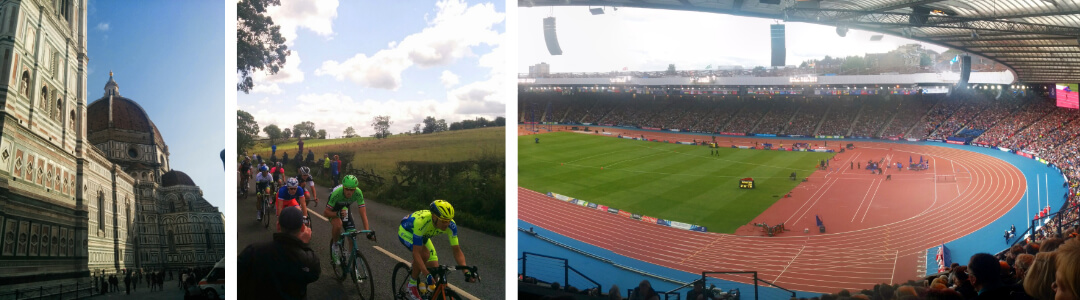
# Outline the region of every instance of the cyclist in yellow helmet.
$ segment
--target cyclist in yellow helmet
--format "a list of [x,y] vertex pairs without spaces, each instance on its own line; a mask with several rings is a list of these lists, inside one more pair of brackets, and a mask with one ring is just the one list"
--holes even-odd
[[[459,266],[466,266],[465,256],[458,243],[457,226],[453,220],[454,214],[454,208],[445,200],[436,200],[430,204],[429,209],[417,211],[403,218],[399,227],[399,241],[412,252],[412,267],[408,286],[410,299],[420,299],[419,290],[416,286],[422,272],[430,282],[426,268],[420,266],[435,267],[439,266],[437,254],[430,238],[442,234],[448,235],[454,258]],[[474,282],[476,278],[467,270],[463,270],[467,281]]]

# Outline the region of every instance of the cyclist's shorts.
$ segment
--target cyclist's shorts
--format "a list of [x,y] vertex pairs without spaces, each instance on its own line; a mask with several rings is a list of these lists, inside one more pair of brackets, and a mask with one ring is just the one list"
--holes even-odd
[[343,220],[342,224],[342,228],[345,230],[356,229],[356,227],[354,222],[351,217],[349,220]]
[[[413,249],[413,245],[412,242],[414,237],[412,233],[400,226],[399,227],[399,240],[406,248],[411,253]],[[424,245],[429,252],[429,256],[428,261],[438,261],[437,253],[430,239],[426,238],[424,240]]]

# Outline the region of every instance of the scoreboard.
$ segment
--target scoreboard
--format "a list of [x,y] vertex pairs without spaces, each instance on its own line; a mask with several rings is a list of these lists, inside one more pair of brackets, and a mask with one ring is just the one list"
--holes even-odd
[[742,189],[754,189],[754,180],[751,178],[744,178],[740,180],[739,184],[739,188]]

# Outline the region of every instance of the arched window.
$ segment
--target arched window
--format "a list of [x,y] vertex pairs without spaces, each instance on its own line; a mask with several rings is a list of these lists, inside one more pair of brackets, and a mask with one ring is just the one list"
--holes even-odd
[[30,97],[29,92],[30,80],[30,76],[28,71],[24,71],[21,77],[20,92],[24,97],[28,98]]
[[105,231],[105,206],[104,193],[99,191],[98,204],[98,216],[99,230]]
[[48,102],[48,90],[47,86],[42,86],[41,94],[41,100],[39,104],[39,108],[43,110],[45,110]]

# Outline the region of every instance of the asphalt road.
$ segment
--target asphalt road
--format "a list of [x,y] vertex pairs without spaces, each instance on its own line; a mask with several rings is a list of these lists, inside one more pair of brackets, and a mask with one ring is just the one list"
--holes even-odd
[[[399,242],[397,232],[401,219],[412,212],[380,203],[368,197],[365,201],[370,226],[377,234],[377,243],[359,236],[357,241],[364,257],[368,259],[375,281],[375,299],[392,299],[390,283],[394,266],[401,260],[409,260],[412,253]],[[458,236],[461,248],[465,254],[468,265],[478,266],[482,281],[477,283],[466,283],[461,273],[457,271],[448,277],[448,282],[454,291],[463,291],[480,299],[501,299],[505,297],[505,239],[459,226]],[[317,186],[320,201],[317,207],[309,207],[309,215],[312,222],[312,237],[310,244],[322,262],[322,274],[319,280],[308,286],[308,299],[359,299],[356,288],[349,280],[339,282],[334,275],[329,260],[331,227],[327,221],[321,217],[329,191],[323,187]],[[255,199],[253,195],[237,201],[238,252],[251,244],[271,240],[274,227],[273,222],[267,230],[255,218]],[[440,236],[432,239],[442,265],[456,265],[447,237]],[[354,216],[357,227],[363,227],[360,218],[354,210]]]

